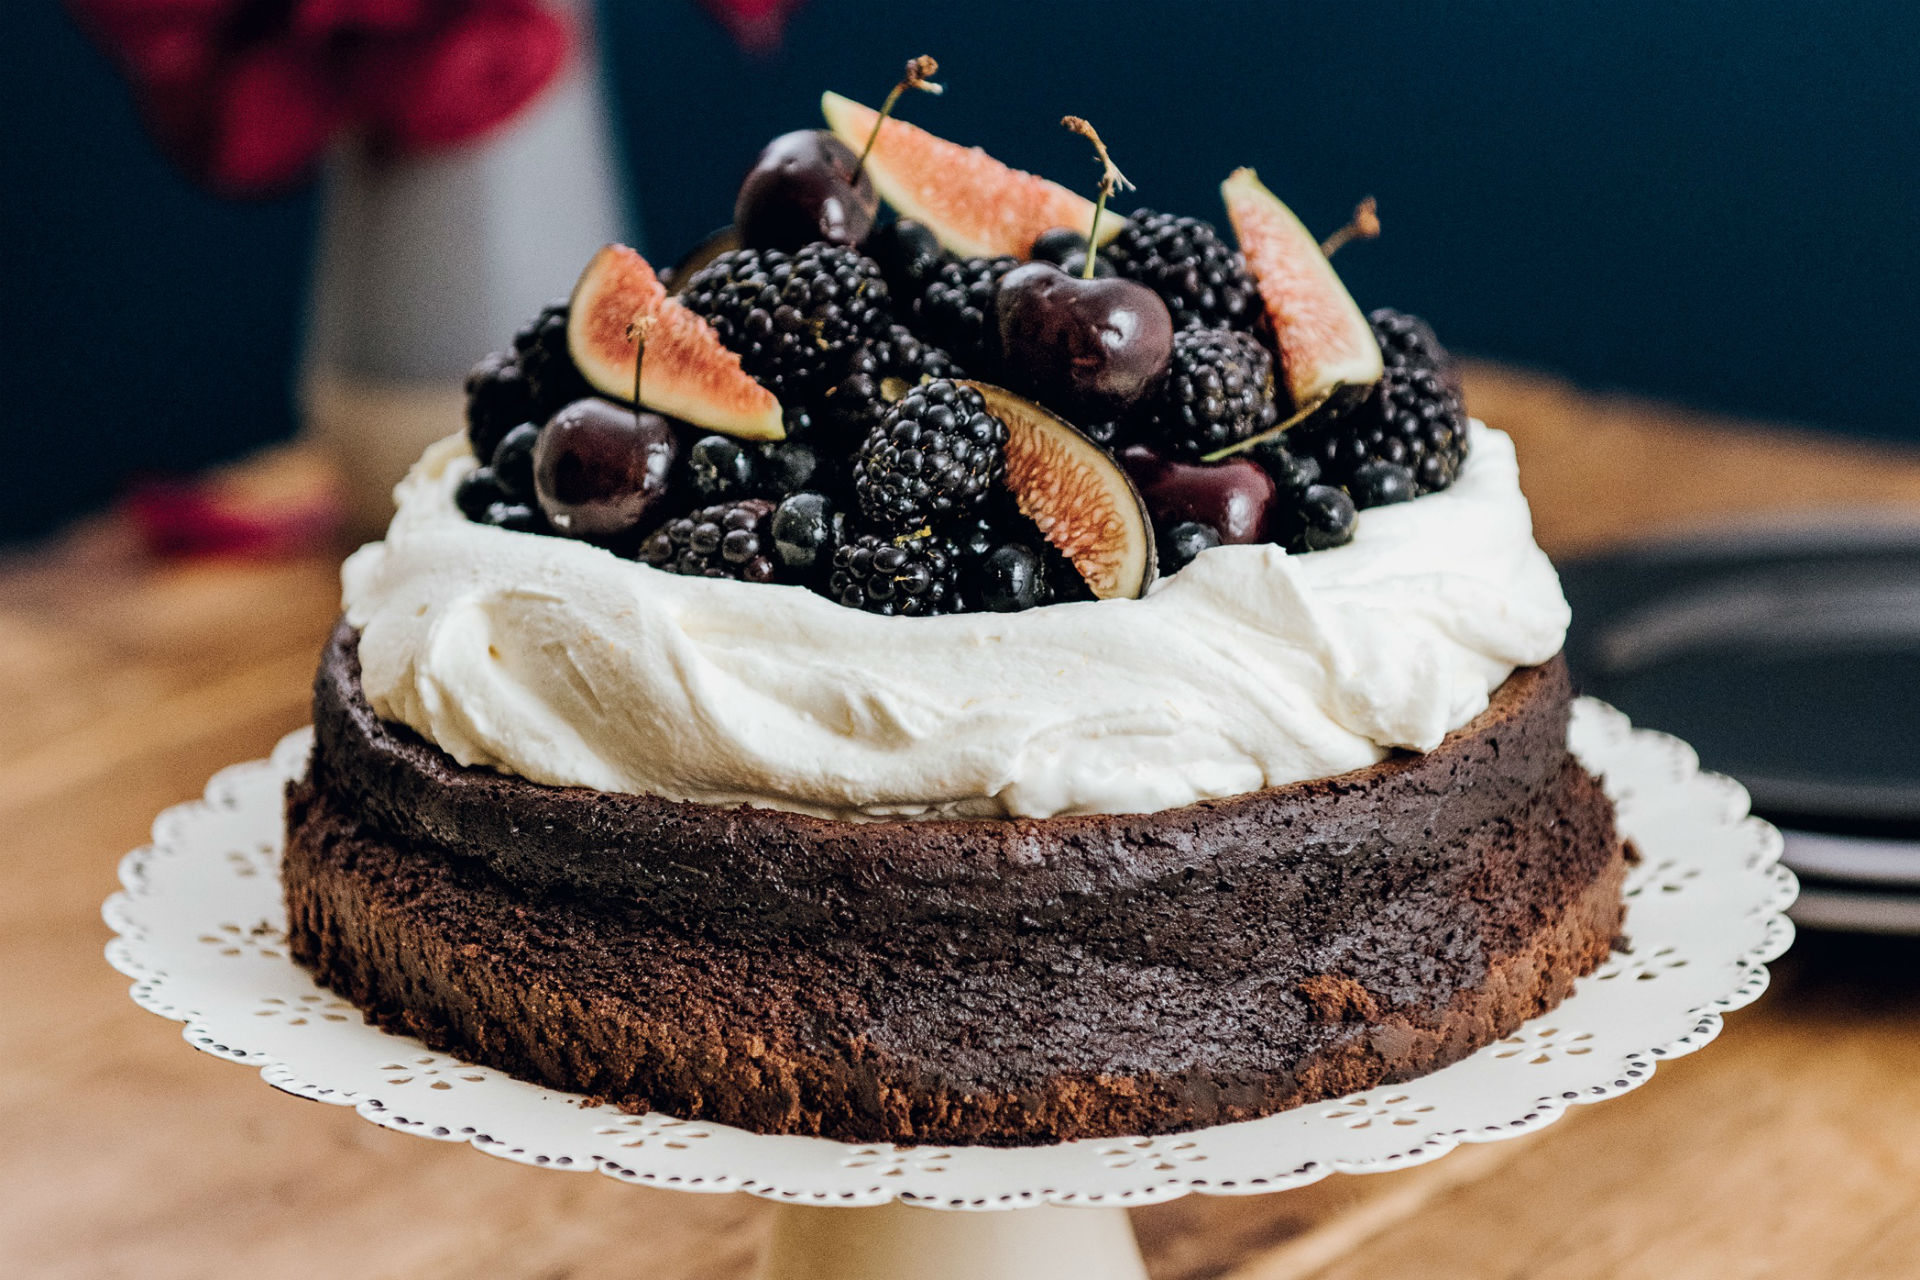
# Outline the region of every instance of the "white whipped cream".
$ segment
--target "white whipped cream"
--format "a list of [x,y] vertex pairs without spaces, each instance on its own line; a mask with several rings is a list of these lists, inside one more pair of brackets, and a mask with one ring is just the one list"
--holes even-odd
[[1545,662],[1561,648],[1569,616],[1554,570],[1535,544],[1509,438],[1476,423],[1462,476],[1447,492],[1364,513],[1350,546],[1296,557],[1272,545],[1213,548],[1140,600],[1066,604],[1015,614],[888,619],[845,608],[802,589],[673,576],[579,542],[474,525],[456,511],[452,490],[475,463],[459,436],[432,445],[396,491],[399,509],[384,541],[361,548],[343,567],[345,613],[360,631],[364,691],[378,715],[407,725],[464,764],[491,766],[535,781],[717,804],[746,803],[835,817],[1022,816],[1153,811],[1366,767],[1395,747],[1427,750],[1479,713],[1514,667]]

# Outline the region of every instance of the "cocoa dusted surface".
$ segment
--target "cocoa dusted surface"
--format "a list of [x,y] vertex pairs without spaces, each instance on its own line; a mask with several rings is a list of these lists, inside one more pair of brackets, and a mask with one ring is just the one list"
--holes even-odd
[[1514,674],[1483,715],[1426,756],[1403,754],[1352,774],[1154,814],[1001,821],[851,823],[544,786],[455,763],[405,729],[378,721],[360,695],[354,633],[342,626],[328,648],[317,683],[313,776],[290,792],[286,879],[294,954],[382,1025],[522,1075],[618,1102],[772,1132],[819,1133],[849,1140],[1015,1143],[1173,1130],[1239,1119],[1436,1070],[1550,1007],[1606,956],[1619,925],[1623,858],[1606,797],[1564,749],[1569,688],[1559,662]]

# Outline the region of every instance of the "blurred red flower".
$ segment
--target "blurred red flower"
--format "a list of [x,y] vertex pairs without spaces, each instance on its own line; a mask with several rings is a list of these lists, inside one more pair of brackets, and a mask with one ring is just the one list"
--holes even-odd
[[223,193],[256,194],[280,190],[307,176],[335,136],[355,131],[376,147],[412,153],[475,140],[516,114],[556,77],[565,62],[573,35],[563,20],[534,0],[67,0],[70,9],[123,67],[161,144],[191,173]]

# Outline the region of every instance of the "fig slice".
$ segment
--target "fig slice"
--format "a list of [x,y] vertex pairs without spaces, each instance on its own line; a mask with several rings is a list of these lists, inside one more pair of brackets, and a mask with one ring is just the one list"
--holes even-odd
[[1239,168],[1222,184],[1222,196],[1249,270],[1257,284],[1272,330],[1272,337],[1295,409],[1302,412],[1323,406],[1334,411],[1359,398],[1383,376],[1383,357],[1371,327],[1312,235],[1286,205],[1262,184],[1253,169]]
[[[1026,260],[1037,237],[1049,229],[1068,226],[1086,237],[1093,222],[1093,202],[1052,181],[1007,166],[976,147],[964,147],[890,116],[881,127],[865,166],[876,191],[898,214],[926,225],[946,248],[960,257],[1014,256]],[[875,110],[830,91],[822,96],[822,112],[833,133],[857,155],[864,151],[879,114]],[[1102,245],[1118,233],[1125,219],[1110,217],[1101,220],[1099,241]]]
[[1022,513],[1032,519],[1048,542],[1071,561],[1098,599],[1139,598],[1156,576],[1156,555],[1151,522],[1144,503],[1129,477],[1105,451],[1063,420],[1028,399],[992,384],[968,381],[983,397],[989,411],[1005,423],[1008,433],[1006,449],[1008,484]]
[[650,320],[639,382],[642,406],[708,430],[751,440],[784,439],[783,409],[774,395],[744,372],[739,359],[704,320],[672,299],[648,263],[633,248],[609,244],[596,254],[576,285],[570,304],[567,347],[577,367],[596,392],[623,403],[632,403],[635,391],[636,322]]

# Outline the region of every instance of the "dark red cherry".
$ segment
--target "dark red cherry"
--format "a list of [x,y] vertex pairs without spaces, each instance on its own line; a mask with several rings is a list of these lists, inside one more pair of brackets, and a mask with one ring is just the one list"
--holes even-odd
[[1241,455],[1212,465],[1165,458],[1145,445],[1131,445],[1121,451],[1119,459],[1138,489],[1157,528],[1164,529],[1192,521],[1212,528],[1222,544],[1245,544],[1268,540],[1277,487],[1268,472],[1252,459]]
[[1172,323],[1165,303],[1151,290],[1133,281],[1113,278],[1084,279],[1066,274],[1055,264],[1035,260],[1010,271],[1000,282],[996,304],[1002,347],[1009,368],[1037,398],[1070,417],[1094,421],[1114,416],[1138,400],[1167,367],[1172,347]]
[[792,251],[810,242],[823,241],[852,246],[862,243],[872,228],[879,204],[870,179],[863,171],[857,183],[852,180],[859,158],[832,134],[823,130],[801,130],[778,136],[763,149],[741,183],[734,208],[734,223],[745,247]]
[[558,534],[590,541],[609,542],[630,534],[656,513],[667,493],[669,476],[679,453],[679,438],[671,420],[652,412],[635,412],[596,397],[573,402],[555,414],[541,433],[533,457],[534,486],[540,508]]

